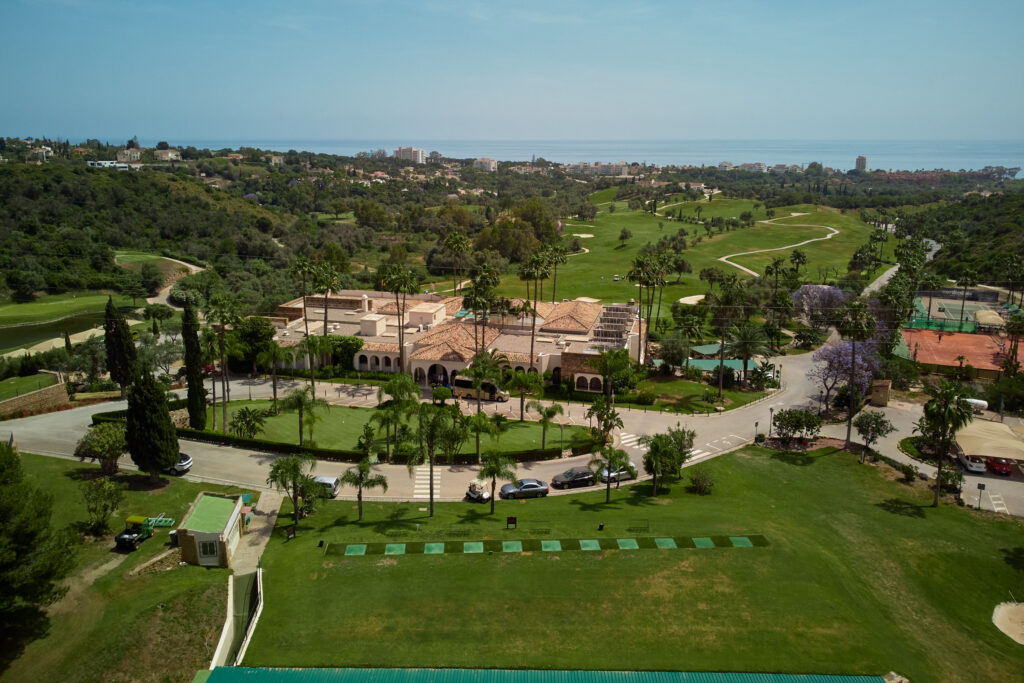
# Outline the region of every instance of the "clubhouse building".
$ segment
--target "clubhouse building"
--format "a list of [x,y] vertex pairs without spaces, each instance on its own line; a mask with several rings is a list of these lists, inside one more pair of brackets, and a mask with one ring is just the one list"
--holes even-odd
[[[362,337],[364,344],[353,360],[354,370],[397,373],[399,366],[398,325],[404,325],[407,371],[421,385],[448,384],[470,364],[477,346],[506,355],[511,368],[542,373],[550,371],[553,383],[572,376],[577,391],[603,392],[603,379],[590,364],[600,349],[627,348],[632,358],[637,358],[642,323],[635,303],[604,304],[589,298],[538,303],[532,364],[530,354],[533,316],[492,315],[486,320],[475,321],[473,312],[462,309],[463,297],[432,294],[407,295],[405,315],[399,320],[394,294],[370,290],[346,290],[323,295],[305,297],[305,313],[301,297],[280,306],[271,321],[279,328],[276,339],[281,346],[294,346],[306,336],[307,323],[309,336],[323,334],[324,324],[329,335]],[[304,367],[300,359],[295,367]]]

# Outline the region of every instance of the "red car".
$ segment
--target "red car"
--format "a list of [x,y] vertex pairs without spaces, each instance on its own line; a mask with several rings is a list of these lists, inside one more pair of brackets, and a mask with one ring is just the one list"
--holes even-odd
[[1011,475],[1012,471],[1013,461],[1004,458],[988,457],[986,459],[987,468],[992,472],[999,475],[1007,476]]

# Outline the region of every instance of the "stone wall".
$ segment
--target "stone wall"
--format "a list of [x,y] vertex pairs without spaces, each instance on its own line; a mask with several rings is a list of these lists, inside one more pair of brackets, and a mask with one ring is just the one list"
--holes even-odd
[[24,394],[20,396],[0,402],[0,418],[10,417],[26,412],[35,412],[54,409],[69,404],[69,398],[64,383],[59,382],[56,384],[48,387]]

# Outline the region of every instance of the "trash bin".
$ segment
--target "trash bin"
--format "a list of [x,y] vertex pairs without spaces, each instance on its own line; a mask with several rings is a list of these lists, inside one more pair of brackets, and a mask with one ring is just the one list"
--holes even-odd
[[177,532],[177,530],[170,530],[169,535],[170,547],[177,547],[179,542]]

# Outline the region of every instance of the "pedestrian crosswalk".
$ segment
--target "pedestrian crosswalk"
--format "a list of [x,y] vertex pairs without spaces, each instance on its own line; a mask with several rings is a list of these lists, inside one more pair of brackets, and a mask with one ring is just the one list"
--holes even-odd
[[[423,465],[415,468],[414,475],[413,499],[430,499],[430,469],[429,465]],[[441,472],[440,468],[435,468],[433,477],[434,491],[434,498],[440,497]]]
[[1002,496],[996,493],[990,493],[989,496],[992,507],[995,512],[1004,513],[1008,513],[1008,509]]
[[621,447],[625,449],[640,451],[645,450],[640,446],[639,442],[643,435],[632,434],[627,432],[623,432],[620,434],[621,440]]

